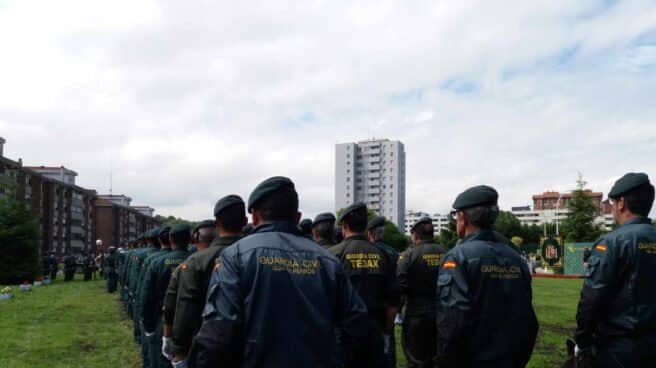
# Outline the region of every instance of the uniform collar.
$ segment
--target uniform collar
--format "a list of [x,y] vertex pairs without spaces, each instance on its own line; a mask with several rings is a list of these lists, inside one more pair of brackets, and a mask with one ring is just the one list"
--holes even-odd
[[641,216],[637,216],[629,220],[620,226],[621,227],[628,225],[635,224],[651,224],[651,220],[649,218]]
[[493,231],[489,229],[482,229],[477,232],[476,232],[464,237],[461,241],[461,242],[477,240],[488,241],[494,241],[498,240]]
[[347,241],[358,240],[363,240],[368,241],[368,239],[365,235],[357,234],[356,235],[352,235],[344,239],[343,241]]
[[221,246],[230,245],[242,238],[240,237],[242,236],[226,236],[222,237],[217,237],[211,242],[210,247],[213,246]]
[[279,232],[290,233],[295,235],[302,236],[296,225],[291,222],[283,221],[277,221],[275,222],[271,222],[262,224],[253,229],[253,233],[274,232]]

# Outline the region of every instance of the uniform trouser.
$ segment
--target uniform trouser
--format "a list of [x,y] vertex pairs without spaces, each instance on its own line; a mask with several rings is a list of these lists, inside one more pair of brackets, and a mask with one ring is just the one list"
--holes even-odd
[[51,281],[55,281],[57,274],[57,268],[53,268],[55,269],[51,270]]
[[65,270],[64,274],[65,278],[64,281],[72,281],[74,277],[75,271],[76,270],[72,270],[68,269],[70,270]]
[[92,279],[92,270],[89,269],[84,271],[84,281],[88,281]]
[[149,368],[167,368],[171,367],[170,362],[163,356],[162,351],[162,342],[163,326],[161,321],[157,327],[153,336],[149,337],[148,349]]
[[630,338],[622,337],[604,341],[597,344],[596,355],[594,359],[593,367],[598,368],[631,368],[656,367],[656,335],[652,338]]
[[427,368],[433,366],[432,360],[436,354],[436,340],[437,332],[436,319],[434,315],[427,314],[418,316],[407,315],[404,317],[402,329],[402,344],[406,359],[408,368]]
[[117,287],[118,275],[114,272],[109,271],[107,275],[107,292],[112,293],[116,291]]
[[386,355],[386,368],[396,368],[396,340],[395,335],[393,332],[390,336],[390,345],[388,353]]
[[375,323],[371,323],[368,331],[368,335],[358,339],[357,341],[346,341],[346,337],[341,335],[338,330],[336,331],[338,343],[337,348],[337,366],[348,368],[387,368],[387,357],[384,353],[384,343],[382,331]]

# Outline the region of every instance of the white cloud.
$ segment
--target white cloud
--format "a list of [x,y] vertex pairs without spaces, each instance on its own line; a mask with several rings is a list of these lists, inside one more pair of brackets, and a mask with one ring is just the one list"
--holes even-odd
[[518,3],[511,7],[488,1],[450,2],[416,1],[265,3],[116,1],[109,4],[91,1],[11,1],[0,7],[0,134],[9,140],[5,152],[30,164],[66,165],[78,171],[80,185],[104,191],[108,188],[110,164],[114,169],[114,191],[130,194],[136,202],[152,205],[161,213],[197,219],[209,217],[215,199],[234,192],[245,197],[259,180],[271,175],[288,175],[297,182],[303,211],[309,216],[333,207],[334,144],[373,136],[402,140],[407,147],[407,208],[445,212],[456,194],[469,185],[488,183],[500,188],[502,206],[526,204],[533,193],[549,189],[570,189],[581,170],[594,189],[607,192],[612,180],[628,170],[641,170],[656,175],[653,153],[656,147],[656,125],[654,44],[633,44],[637,37],[655,29],[656,7],[650,1],[632,1],[607,4],[601,1],[546,1]]

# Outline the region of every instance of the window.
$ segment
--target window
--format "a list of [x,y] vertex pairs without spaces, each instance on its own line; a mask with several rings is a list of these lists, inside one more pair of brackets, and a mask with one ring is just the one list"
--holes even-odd
[[346,181],[349,182],[350,182],[350,176],[349,179],[348,177]]

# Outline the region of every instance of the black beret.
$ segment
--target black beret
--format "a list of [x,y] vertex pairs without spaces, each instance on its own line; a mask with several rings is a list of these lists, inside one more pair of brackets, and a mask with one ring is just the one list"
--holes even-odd
[[214,227],[215,227],[215,220],[203,220],[194,227],[192,232],[194,232],[194,233],[203,228]]
[[412,226],[411,231],[412,232],[416,231],[415,230],[419,225],[429,223],[427,224],[432,224],[432,220],[430,217],[426,217],[426,216],[421,218]]
[[349,214],[357,210],[366,209],[366,204],[365,204],[361,202],[355,202],[344,209],[341,214],[337,220],[338,223],[341,223],[344,218]]
[[334,222],[336,220],[335,216],[331,213],[327,212],[319,214],[315,217],[315,218],[313,222],[313,226],[317,225],[318,223],[326,221],[330,221]]
[[186,224],[176,224],[170,228],[169,234],[172,235],[186,232],[189,233],[190,231],[190,226]]
[[377,216],[368,222],[367,226],[367,230],[369,230],[380,227],[385,225],[385,218],[381,216]]
[[294,184],[289,178],[280,176],[276,176],[267,179],[260,183],[256,187],[250,195],[248,201],[248,212],[251,213],[253,208],[257,203],[259,201],[264,198],[270,194],[282,189],[287,188],[295,189]]
[[484,185],[479,185],[468,189],[458,195],[452,206],[453,209],[459,210],[477,206],[493,204],[497,204],[498,194],[494,188]]
[[609,198],[618,198],[622,195],[639,186],[650,182],[647,174],[643,173],[627,173],[616,181],[608,195]]
[[307,218],[300,221],[299,226],[302,232],[311,232],[311,230],[313,226],[312,220]]
[[214,208],[214,217],[218,216],[223,210],[233,205],[239,204],[244,205],[244,201],[240,196],[236,195],[228,195],[218,200]]

